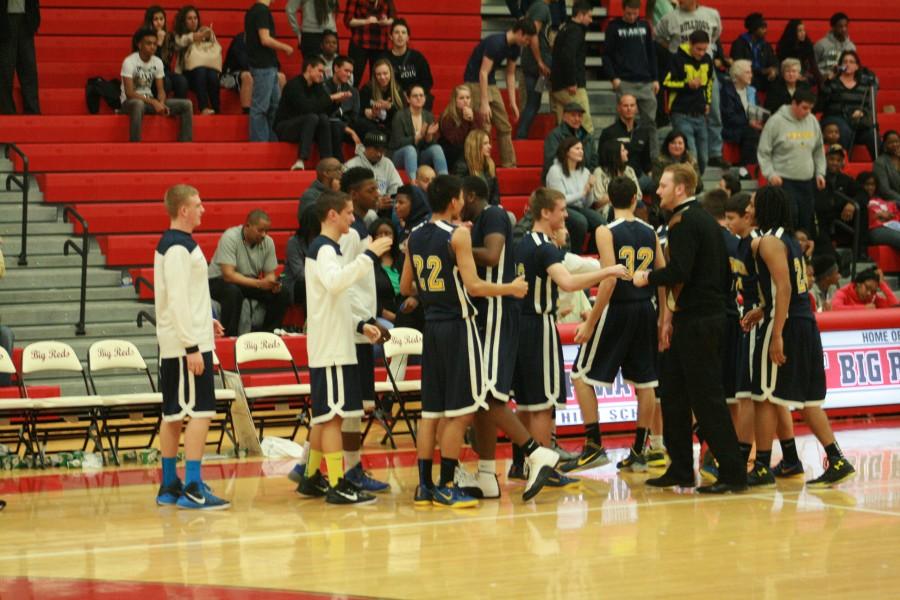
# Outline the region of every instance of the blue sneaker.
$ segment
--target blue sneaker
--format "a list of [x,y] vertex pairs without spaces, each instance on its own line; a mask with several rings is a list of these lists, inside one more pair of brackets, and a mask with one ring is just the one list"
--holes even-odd
[[554,470],[546,481],[545,486],[552,488],[563,488],[580,486],[581,480],[577,478],[569,477],[555,470]]
[[416,489],[414,497],[414,505],[419,506],[433,506],[433,489],[419,484]]
[[299,484],[303,479],[305,475],[306,465],[305,463],[297,463],[292,470],[288,475],[288,479],[294,483]]
[[181,495],[176,503],[178,507],[183,509],[204,510],[224,510],[230,508],[230,502],[213,495],[208,487],[197,482],[193,482],[184,487]]
[[437,486],[432,490],[433,498],[432,502],[434,506],[455,508],[473,508],[478,506],[478,500],[466,494],[451,484],[445,486]]
[[362,468],[360,463],[359,463],[345,473],[345,478],[362,490],[368,492],[376,493],[383,492],[390,489],[390,484],[379,481],[369,476]]
[[163,485],[160,486],[156,499],[157,506],[171,506],[176,504],[182,493],[183,489],[183,485],[180,479],[176,478],[169,486]]

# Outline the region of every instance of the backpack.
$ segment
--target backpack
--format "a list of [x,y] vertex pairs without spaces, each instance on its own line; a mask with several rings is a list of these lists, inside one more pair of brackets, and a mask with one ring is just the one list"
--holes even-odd
[[102,77],[96,76],[88,79],[85,88],[85,97],[88,110],[92,114],[98,114],[100,107],[100,99],[102,98],[110,108],[117,110],[121,108],[120,91],[121,82],[117,79],[107,80]]

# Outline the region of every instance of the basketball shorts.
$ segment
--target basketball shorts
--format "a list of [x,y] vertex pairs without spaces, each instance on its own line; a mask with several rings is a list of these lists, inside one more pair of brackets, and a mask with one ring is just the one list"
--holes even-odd
[[774,403],[793,408],[802,408],[808,406],[820,406],[824,403],[826,392],[826,381],[821,338],[815,319],[788,317],[782,333],[786,363],[778,367],[769,358],[769,348],[772,334],[773,322],[769,319],[761,323],[761,338],[756,346],[753,364],[753,399],[759,401],[768,400]]
[[312,424],[318,424],[328,422],[336,416],[346,418],[363,416],[362,398],[360,388],[360,378],[357,365],[338,365],[326,367],[310,367],[311,398],[312,404]]
[[[484,374],[487,393],[494,398],[505,402],[509,400],[515,370],[516,360],[519,344],[519,329],[520,313],[517,307],[508,303],[491,303],[487,315],[486,323],[481,331],[484,344]],[[500,314],[493,314],[495,307],[499,307]]]
[[472,413],[481,408],[486,408],[482,348],[477,326],[473,318],[457,320],[426,321],[423,337],[422,370],[422,417],[427,418],[455,417]]
[[740,362],[738,369],[740,377],[738,388],[736,395],[738,399],[748,398],[752,398],[754,363],[754,355],[756,346],[759,340],[760,332],[760,326],[755,326],[748,332],[744,332],[742,337]]
[[160,360],[159,377],[159,387],[163,401],[163,420],[168,421],[179,421],[188,416],[195,418],[211,418],[215,416],[216,406],[212,352],[203,352],[204,371],[198,377],[187,370],[187,357],[164,358]]
[[528,411],[538,411],[565,407],[567,394],[563,355],[555,318],[553,315],[522,314],[520,320],[519,341],[513,387],[517,410]]

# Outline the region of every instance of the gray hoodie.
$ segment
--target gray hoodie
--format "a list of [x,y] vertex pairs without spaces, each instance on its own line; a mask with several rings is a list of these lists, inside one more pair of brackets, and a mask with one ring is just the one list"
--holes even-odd
[[842,42],[837,39],[831,31],[826,36],[815,43],[814,48],[815,57],[818,68],[823,76],[827,76],[836,66],[841,53],[846,50],[856,50],[856,46],[848,37]]
[[802,120],[797,120],[792,111],[791,105],[784,105],[767,121],[761,135],[758,147],[758,162],[764,177],[769,179],[774,175],[789,179],[808,181],[817,176],[825,176],[826,163],[822,133],[818,122],[812,113]]
[[698,5],[695,11],[686,11],[679,8],[672,11],[665,15],[659,22],[656,29],[656,42],[667,47],[670,53],[675,54],[681,44],[687,42],[690,35],[697,30],[705,31],[710,36],[710,43],[707,51],[710,56],[714,57],[722,30],[722,24],[719,12],[713,8]]

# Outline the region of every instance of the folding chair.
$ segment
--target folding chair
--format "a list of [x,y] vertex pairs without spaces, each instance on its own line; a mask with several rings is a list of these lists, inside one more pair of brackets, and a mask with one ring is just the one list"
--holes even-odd
[[[310,385],[302,383],[296,362],[281,337],[267,332],[255,332],[242,335],[235,341],[235,368],[242,381],[247,374],[247,369],[242,375],[241,366],[254,362],[268,363],[267,367],[271,367],[273,363],[282,365],[287,362],[291,368],[289,372],[282,368],[271,372],[292,373],[294,383],[256,386],[244,386],[244,391],[254,419],[259,428],[259,437],[263,438],[264,428],[267,423],[284,426],[295,426],[290,439],[294,439],[301,426],[305,426],[309,429],[311,424]],[[283,414],[298,411],[289,415]]]
[[[409,432],[415,444],[416,434],[412,411],[405,405],[411,397],[421,397],[421,379],[407,379],[406,374],[409,355],[422,355],[422,333],[414,328],[399,327],[391,330],[391,337],[382,345],[387,368],[388,380],[374,383],[377,398],[375,410],[370,414],[363,436],[363,441],[374,423],[378,422],[386,429],[382,444],[389,440],[393,449],[397,447],[394,438],[394,428],[401,418],[406,424]],[[392,402],[384,403],[384,396],[391,396]],[[396,402],[399,414],[394,415],[393,406]]]
[[[109,446],[113,463],[119,465],[118,450],[123,449],[140,449],[152,446],[162,420],[162,395],[157,390],[148,366],[135,345],[131,341],[112,339],[97,341],[89,347],[87,362],[87,374],[91,391],[94,395],[101,396],[102,406],[100,410],[101,434],[105,436]],[[100,395],[94,375],[106,371],[135,371],[145,374],[149,383],[149,392],[143,392]],[[123,432],[133,435],[150,435],[147,444],[120,447],[120,439]]]
[[86,449],[89,442],[93,443],[93,450],[103,453],[103,444],[99,424],[99,415],[102,404],[102,398],[91,395],[87,377],[75,352],[67,343],[54,341],[45,341],[30,344],[24,348],[22,357],[21,380],[25,398],[28,393],[27,376],[52,372],[76,372],[81,374],[85,388],[86,396],[63,396],[51,398],[43,398],[35,402],[35,408],[32,420],[32,440],[36,447],[42,468],[46,464],[45,447],[49,440],[83,439],[82,450]]
[[25,447],[25,456],[34,455],[32,440],[30,436],[32,420],[36,404],[34,400],[22,399],[22,390],[17,370],[11,357],[4,348],[0,346],[0,373],[16,376],[18,394],[19,398],[0,399],[0,443],[8,444],[15,442],[14,454],[18,455],[21,448]]
[[236,454],[239,447],[235,431],[231,407],[235,397],[235,391],[225,387],[224,373],[215,350],[212,357],[214,369],[218,372],[221,386],[215,389],[216,411],[216,415],[212,420],[211,425],[211,429],[220,429],[220,435],[216,445],[216,451],[220,454],[224,438],[227,436],[232,443]]

